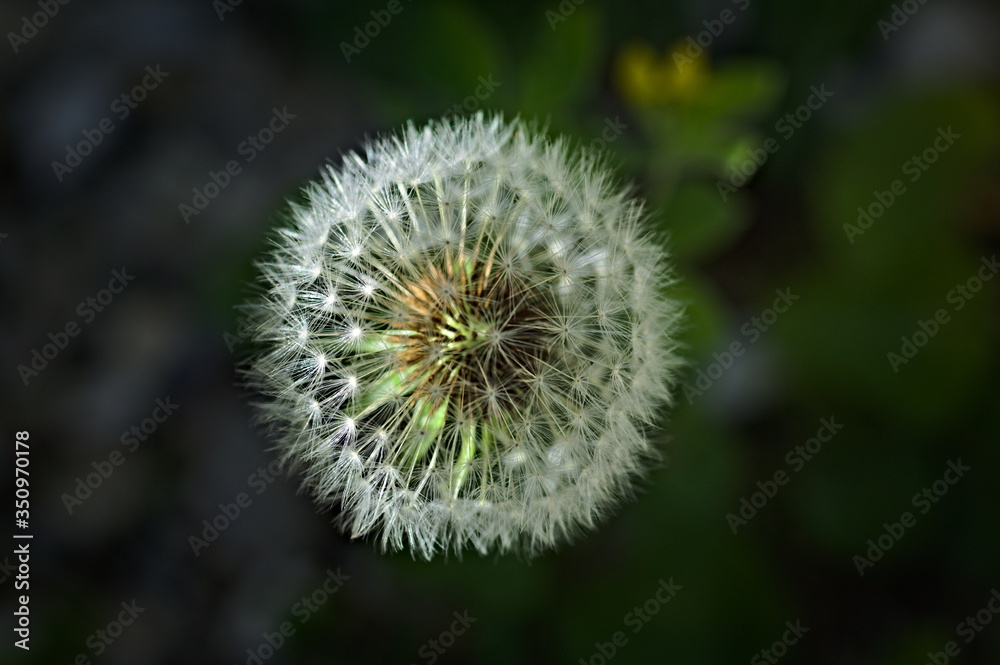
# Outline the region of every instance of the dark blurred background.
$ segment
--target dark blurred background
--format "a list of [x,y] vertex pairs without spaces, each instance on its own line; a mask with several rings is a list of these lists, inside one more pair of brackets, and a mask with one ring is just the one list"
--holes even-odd
[[[1000,662],[1000,540],[997,521],[1000,413],[1000,279],[996,279],[1000,232],[1000,13],[995,3],[967,1],[802,3],[795,0],[498,3],[149,1],[39,1],[2,4],[0,164],[0,436],[3,442],[0,661],[49,663],[813,663],[909,665]],[[251,425],[252,411],[233,367],[247,349],[236,309],[285,202],[326,163],[403,123],[482,110],[540,119],[550,131],[608,151],[621,177],[650,202],[652,229],[669,237],[688,315],[685,341],[689,363],[659,436],[666,463],[651,472],[640,496],[587,536],[537,560],[476,556],[422,563],[344,538],[283,473],[272,474],[270,442]],[[18,576],[15,533],[30,533],[30,653],[14,647]],[[30,524],[21,530],[14,521],[15,436],[30,432]]]

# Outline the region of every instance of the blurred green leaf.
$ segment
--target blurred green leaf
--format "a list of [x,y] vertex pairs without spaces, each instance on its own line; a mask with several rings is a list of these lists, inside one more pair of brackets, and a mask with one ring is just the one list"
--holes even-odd
[[[381,66],[393,72],[392,87],[381,89],[387,103],[433,102],[433,115],[441,115],[476,91],[482,80],[492,77],[501,83],[500,91],[504,92],[503,84],[510,85],[506,67],[505,49],[495,30],[474,7],[455,3],[436,3],[425,5],[413,4],[412,15],[401,14],[397,21],[408,21],[411,29],[399,32],[394,48],[382,49],[370,59],[375,65],[376,55],[382,56]],[[400,94],[400,83],[421,91],[415,100]]]
[[709,80],[702,93],[692,98],[691,105],[698,114],[718,120],[737,117],[746,118],[755,118],[765,116],[773,110],[784,91],[785,81],[782,68],[773,62],[753,60],[730,60],[711,71]]
[[744,229],[746,218],[741,200],[737,199],[723,201],[713,185],[706,182],[684,182],[663,205],[662,212],[663,227],[669,234],[671,248],[676,255],[686,261],[694,261],[726,246]]
[[[935,251],[941,242],[956,243],[961,232],[955,221],[967,217],[975,200],[971,193],[983,186],[984,166],[1000,148],[1000,102],[995,95],[967,89],[917,98],[897,98],[884,106],[864,124],[836,134],[821,150],[814,173],[806,180],[816,219],[828,249],[859,268],[896,255]],[[932,164],[924,162],[923,153],[938,153]],[[905,190],[901,195],[891,190],[894,180]],[[941,133],[947,135],[949,130],[960,137],[942,141]],[[859,207],[869,214],[870,221],[862,217]],[[938,151],[935,141],[946,149]]]
[[[956,297],[955,287],[975,277],[982,261],[979,253],[965,247],[956,220],[965,217],[984,157],[997,149],[1000,137],[993,120],[1000,112],[994,99],[966,91],[918,99],[900,100],[888,106],[868,124],[831,143],[820,157],[821,166],[811,180],[812,207],[828,257],[812,269],[800,285],[803,296],[776,331],[802,388],[822,399],[847,404],[862,404],[901,429],[920,432],[927,428],[947,427],[975,395],[998,352],[989,321],[1000,281],[989,283],[971,300]],[[934,144],[940,129],[952,126],[961,136],[913,181],[905,165]],[[919,340],[936,314],[947,319],[906,363],[891,363],[889,353],[903,355],[905,340]],[[866,208],[881,196],[886,204],[868,229],[849,238],[844,226],[857,223],[859,205]],[[890,194],[894,179],[906,184],[903,194]]]
[[708,282],[699,277],[696,273],[684,275],[682,280],[672,288],[671,297],[680,300],[684,305],[684,325],[680,335],[685,346],[686,354],[691,360],[706,356],[716,349],[724,342],[729,343],[724,338],[724,332],[727,328],[726,314],[727,309],[722,299],[722,294]]
[[546,21],[540,21],[534,43],[535,47],[521,64],[519,72],[518,83],[520,87],[520,111],[527,116],[547,117],[552,114],[565,113],[566,109],[586,96],[590,87],[594,86],[603,49],[603,34],[598,13],[589,5],[580,6],[553,30]]

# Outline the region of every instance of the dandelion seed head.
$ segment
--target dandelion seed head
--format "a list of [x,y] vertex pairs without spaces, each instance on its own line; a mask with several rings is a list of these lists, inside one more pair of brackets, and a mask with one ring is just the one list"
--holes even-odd
[[307,202],[292,209],[289,227],[278,232],[274,250],[260,265],[261,295],[249,305],[260,350],[247,370],[253,385],[268,398],[261,416],[274,424],[284,461],[301,470],[303,481],[321,504],[340,507],[339,523],[353,537],[371,536],[386,550],[406,549],[423,558],[466,549],[537,554],[593,526],[624,496],[654,453],[647,432],[669,399],[678,360],[674,338],[681,308],[666,295],[671,279],[663,249],[643,231],[644,209],[617,188],[595,155],[574,155],[564,140],[551,140],[524,122],[481,115],[405,128],[399,135],[371,142],[363,155],[352,153],[306,190]]

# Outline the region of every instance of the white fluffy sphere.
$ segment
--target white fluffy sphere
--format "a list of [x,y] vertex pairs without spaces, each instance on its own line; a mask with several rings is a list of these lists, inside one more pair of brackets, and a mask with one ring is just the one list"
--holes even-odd
[[664,250],[643,231],[643,207],[617,186],[595,156],[570,154],[565,141],[551,141],[519,121],[478,115],[430,124],[370,143],[363,155],[351,154],[307,189],[307,204],[293,207],[289,227],[279,231],[273,252],[260,264],[263,294],[249,306],[260,353],[251,361],[252,384],[267,397],[262,414],[275,426],[284,461],[301,470],[305,483],[322,504],[340,505],[342,526],[353,536],[377,534],[384,549],[407,549],[423,557],[463,549],[540,552],[588,526],[624,496],[653,453],[646,431],[668,401],[677,359],[675,336],[680,307],[663,294],[670,281]]

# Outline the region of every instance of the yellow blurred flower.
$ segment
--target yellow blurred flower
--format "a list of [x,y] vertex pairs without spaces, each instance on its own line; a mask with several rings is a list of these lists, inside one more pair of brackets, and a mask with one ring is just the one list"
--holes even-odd
[[691,54],[688,41],[680,41],[660,57],[648,43],[630,43],[622,49],[615,64],[615,77],[617,86],[625,98],[633,104],[642,106],[666,104],[691,99],[702,90],[710,77],[707,52],[699,48],[695,55]]

